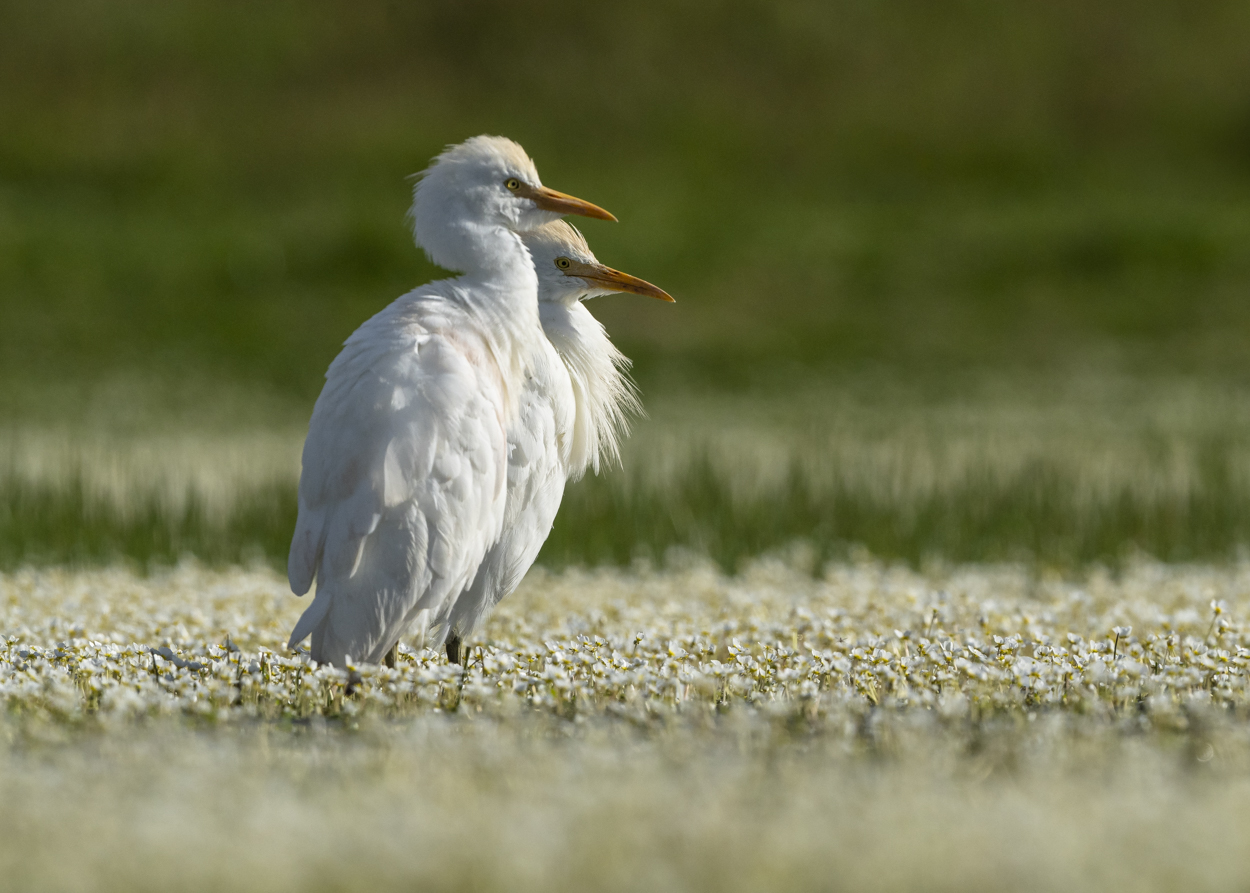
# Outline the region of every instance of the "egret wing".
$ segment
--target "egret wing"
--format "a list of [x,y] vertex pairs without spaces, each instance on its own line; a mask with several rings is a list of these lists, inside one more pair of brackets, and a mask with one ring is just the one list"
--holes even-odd
[[490,547],[471,586],[456,601],[451,614],[450,628],[463,638],[473,631],[496,604],[516,589],[538,555],[549,534],[560,505],[567,476],[567,466],[575,409],[573,389],[565,366],[549,343],[544,355],[537,357],[518,399],[518,414],[508,433],[507,502],[501,538]]
[[506,436],[498,373],[486,347],[463,334],[472,328],[449,316],[446,304],[403,298],[363,325],[349,340],[327,374],[327,382],[316,404],[304,450],[297,524],[287,568],[293,590],[302,595],[316,578],[318,595],[292,634],[292,645],[311,633],[314,659],[342,663],[347,660],[376,661],[394,644],[416,613],[427,608],[434,620],[445,619],[454,598],[473,578],[489,545],[498,538],[505,510]]

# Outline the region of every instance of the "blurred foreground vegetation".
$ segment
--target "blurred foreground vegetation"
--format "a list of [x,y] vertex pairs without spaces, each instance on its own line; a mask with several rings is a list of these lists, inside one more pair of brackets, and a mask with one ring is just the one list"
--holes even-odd
[[1017,567],[948,567],[919,573],[864,560],[830,566],[820,578],[767,559],[730,578],[701,562],[668,572],[602,570],[531,574],[473,638],[466,666],[451,665],[418,634],[404,639],[395,668],[318,666],[283,646],[304,601],[291,596],[282,577],[266,570],[207,570],[192,563],[144,579],[122,568],[21,570],[0,577],[0,872],[16,889],[86,891],[634,890],[653,891],[826,890],[831,878],[855,890],[1220,891],[1241,889],[1250,873],[1250,625],[1250,564],[1214,568],[1133,562],[1118,576],[1096,569],[1069,581]]

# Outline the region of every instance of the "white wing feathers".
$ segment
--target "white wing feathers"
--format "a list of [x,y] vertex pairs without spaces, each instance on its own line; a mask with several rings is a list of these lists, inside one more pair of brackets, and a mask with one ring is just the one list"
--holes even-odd
[[548,536],[560,505],[566,480],[575,405],[572,384],[559,356],[549,343],[537,358],[519,396],[518,416],[510,431],[507,476],[508,497],[502,537],[490,547],[470,588],[457,598],[450,617],[450,630],[465,638],[503,598],[515,590],[537,557]]
[[518,415],[509,432],[508,499],[502,538],[490,548],[471,587],[455,601],[448,628],[465,639],[497,603],[515,590],[541,550],[557,514],[567,479],[580,477],[589,466],[597,472],[601,461],[613,462],[618,456],[618,441],[626,432],[629,416],[642,413],[635,389],[626,372],[628,361],[612,345],[600,323],[579,303],[543,301],[539,305],[542,326],[548,340],[545,349],[535,356],[518,401]]
[[455,598],[472,580],[489,546],[499,538],[504,519],[507,469],[506,418],[500,376],[487,346],[470,334],[474,329],[456,317],[463,311],[441,299],[410,295],[393,303],[354,332],[327,373],[327,383],[315,406],[303,455],[298,519],[287,566],[292,590],[303,595],[317,579],[317,595],[291,634],[292,646],[311,633],[313,659],[338,663],[380,660],[420,610],[428,610],[433,624],[446,624]]

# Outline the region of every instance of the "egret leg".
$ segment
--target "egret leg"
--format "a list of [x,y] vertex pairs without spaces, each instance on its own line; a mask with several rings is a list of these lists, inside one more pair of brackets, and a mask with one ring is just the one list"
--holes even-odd
[[462,640],[457,634],[453,633],[448,636],[446,643],[446,651],[449,663],[462,664],[461,649]]
[[396,667],[398,651],[398,643],[397,643],[391,647],[385,655],[383,662],[386,667],[393,669]]

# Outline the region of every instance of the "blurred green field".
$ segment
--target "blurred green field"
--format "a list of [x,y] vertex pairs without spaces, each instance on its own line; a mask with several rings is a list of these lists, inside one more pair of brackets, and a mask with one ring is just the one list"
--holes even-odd
[[728,569],[746,557],[802,539],[820,561],[858,547],[910,561],[1032,559],[1063,565],[1116,560],[1139,549],[1169,560],[1227,559],[1248,543],[1244,404],[1250,368],[1250,9],[1237,1],[1080,4],[701,2],[587,7],[583,4],[226,3],[0,2],[0,565],[129,559],[163,564],[189,552],[212,562],[281,561],[291,525],[298,434],[337,346],[365,317],[438,272],[413,248],[404,222],[409,176],[445,144],[482,131],[510,134],[531,150],[548,183],[609,206],[624,222],[585,226],[601,260],[659,282],[679,299],[671,309],[616,296],[594,306],[629,355],[656,423],[642,428],[621,473],[574,486],[542,560],[549,565],[664,559],[673,546],[707,552]]
[[[1239,558],[1250,543],[1250,391],[1208,379],[1072,378],[969,380],[960,392],[941,396],[903,385],[809,383],[785,399],[765,393],[679,394],[651,399],[651,418],[639,422],[619,467],[571,485],[540,562],[546,566],[664,564],[686,552],[702,553],[731,573],[755,555],[799,548],[811,570],[863,551],[919,567],[933,561],[1018,561],[1069,571],[1094,563],[1117,566],[1143,552],[1166,561],[1227,561]],[[231,420],[223,416],[179,421],[162,429],[141,412],[111,424],[98,418],[88,438],[81,428],[24,423],[0,434],[0,566],[134,561],[143,566],[171,564],[188,555],[216,564],[260,562],[283,568],[294,519],[302,423],[263,426],[248,411]]]
[[1250,13],[1242,2],[1003,5],[983,3],[742,2],[640,3],[622,9],[554,1],[534,4],[237,3],[62,0],[0,5],[0,239],[0,372],[9,382],[94,381],[103,373],[204,374],[311,398],[338,344],[362,319],[435,272],[413,248],[404,224],[409,176],[444,145],[481,131],[510,134],[529,148],[549,182],[615,209],[621,225],[587,223],[587,235],[605,261],[660,282],[680,299],[670,310],[623,298],[601,301],[602,312],[649,387],[690,379],[725,385],[817,371],[853,372],[881,364],[915,373],[1007,365],[1050,368],[1080,362],[1245,374],[1250,333],[1250,65],[1244,52]]

